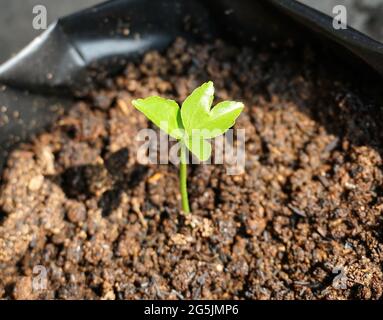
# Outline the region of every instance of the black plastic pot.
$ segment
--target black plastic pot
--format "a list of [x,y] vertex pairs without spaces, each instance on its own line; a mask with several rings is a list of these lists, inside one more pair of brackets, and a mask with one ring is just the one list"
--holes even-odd
[[288,37],[304,43],[310,41],[331,47],[335,59],[350,64],[351,68],[362,68],[364,75],[371,78],[383,73],[383,45],[350,28],[337,30],[332,27],[332,18],[312,9],[293,0],[162,0],[114,0],[63,18],[52,25],[46,32],[13,58],[0,67],[0,94],[0,171],[7,153],[18,141],[27,139],[30,135],[44,128],[55,118],[58,105],[65,106],[71,104],[73,91],[84,89],[96,76],[100,77],[107,72],[116,72],[126,59],[131,59],[150,49],[163,49],[171,43],[176,36],[182,36],[198,41],[209,40],[217,36],[235,44],[255,45],[261,41],[271,41]]

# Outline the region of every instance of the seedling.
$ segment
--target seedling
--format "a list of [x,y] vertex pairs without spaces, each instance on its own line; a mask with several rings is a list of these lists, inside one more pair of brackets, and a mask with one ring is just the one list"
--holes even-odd
[[185,213],[190,213],[187,189],[187,149],[201,161],[207,161],[211,155],[211,145],[208,140],[224,134],[228,129],[234,125],[235,121],[242,111],[244,106],[241,102],[229,101],[220,102],[215,107],[211,108],[214,97],[214,89],[213,82],[209,81],[194,90],[186,99],[183,103],[181,109],[175,101],[156,96],[152,96],[144,99],[140,99],[132,101],[133,105],[157,126],[180,143],[180,163],[179,168],[180,190],[182,201],[182,208]]

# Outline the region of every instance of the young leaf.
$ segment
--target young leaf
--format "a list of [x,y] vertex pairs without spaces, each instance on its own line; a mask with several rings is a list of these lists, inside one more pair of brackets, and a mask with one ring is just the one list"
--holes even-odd
[[235,121],[242,111],[244,107],[243,103],[232,101],[225,101],[218,104],[210,110],[214,96],[214,87],[212,82],[206,82],[198,88],[194,90],[192,94],[186,99],[182,105],[181,112],[182,121],[186,132],[189,136],[193,136],[193,130],[199,130],[203,133],[203,137],[206,139],[214,138],[226,132],[231,127],[234,125]]
[[171,136],[177,139],[181,139],[183,135],[182,132],[183,128],[180,109],[178,105],[175,101],[167,99],[162,98],[157,96],[152,96],[147,98],[134,100],[132,102],[136,109],[140,111],[151,121],[157,126]]
[[192,134],[192,130],[196,128],[201,120],[207,117],[209,113],[213,100],[214,96],[214,88],[213,83],[210,81],[203,84],[199,87],[194,90],[185,100],[182,105],[181,109],[181,113],[182,121],[186,132],[190,137]]
[[234,125],[235,121],[238,117],[242,111],[244,107],[243,103],[232,101],[226,101],[219,103],[209,112],[208,117],[202,119],[195,129],[199,129],[203,135],[204,139],[209,139],[214,138],[223,134],[230,128]]

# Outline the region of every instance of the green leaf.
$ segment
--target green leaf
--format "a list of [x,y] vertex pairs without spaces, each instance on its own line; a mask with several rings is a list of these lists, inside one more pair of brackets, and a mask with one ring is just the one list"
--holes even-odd
[[201,130],[203,137],[207,139],[214,138],[223,134],[230,128],[234,125],[236,120],[242,111],[244,107],[243,103],[239,102],[231,101],[223,101],[225,102],[218,103],[210,112],[207,118],[201,120],[196,129]]
[[187,137],[184,141],[185,144],[188,149],[201,161],[205,161],[209,159],[211,155],[212,148],[210,142],[198,136],[195,136],[191,137]]
[[205,83],[193,91],[193,93],[182,103],[181,114],[182,120],[186,133],[190,136],[194,135],[193,131],[201,131],[204,138],[207,139],[214,138],[225,133],[228,129],[234,125],[235,121],[243,110],[244,106],[242,103],[233,101],[226,101],[219,103],[213,108],[211,109],[214,96],[214,87],[212,81]]
[[183,128],[180,109],[178,105],[175,101],[167,99],[162,98],[157,96],[153,96],[145,99],[141,99],[133,100],[132,103],[135,107],[137,109],[141,112],[151,121],[157,126],[171,136],[177,139],[181,139],[183,136]]
[[182,120],[185,130],[190,137],[193,129],[197,128],[200,121],[208,116],[213,101],[214,95],[214,88],[213,83],[210,81],[203,84],[199,87],[194,90],[185,100],[182,105],[181,110],[181,114]]

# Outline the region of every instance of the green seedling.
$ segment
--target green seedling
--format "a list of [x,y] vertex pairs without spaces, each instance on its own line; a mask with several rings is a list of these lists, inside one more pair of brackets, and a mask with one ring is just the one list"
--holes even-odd
[[224,134],[230,128],[234,125],[235,121],[242,111],[244,106],[241,102],[229,101],[220,102],[211,109],[214,97],[214,89],[213,82],[209,81],[194,90],[186,99],[180,108],[175,101],[156,96],[152,96],[144,99],[139,99],[132,101],[133,105],[158,127],[180,143],[180,163],[179,168],[180,190],[182,201],[182,208],[185,213],[190,213],[187,189],[187,149],[201,161],[205,161],[209,159],[211,155],[211,145],[208,140]]

